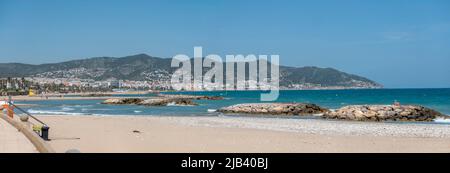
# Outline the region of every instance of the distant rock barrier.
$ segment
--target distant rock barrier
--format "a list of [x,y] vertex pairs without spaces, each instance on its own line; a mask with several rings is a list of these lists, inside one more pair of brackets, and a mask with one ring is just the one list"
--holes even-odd
[[137,98],[110,98],[112,99],[108,99],[102,102],[102,104],[137,104],[143,101],[145,99]]
[[106,100],[101,103],[104,104],[116,104],[120,105],[121,104],[133,104],[137,105],[154,106],[166,106],[170,104],[179,105],[198,105],[191,100],[193,99],[177,98],[152,98],[148,99],[136,98],[112,98]]
[[438,117],[444,117],[444,115],[436,111],[422,106],[410,105],[394,106],[396,105],[352,105],[350,106],[346,106],[336,110],[327,112],[323,116],[324,118],[335,119],[342,119],[364,121],[383,121],[387,120],[398,121],[432,121]]
[[108,99],[102,102],[102,104],[133,104],[137,105],[156,106],[166,106],[170,104],[179,105],[199,105],[192,101],[195,100],[221,100],[225,98],[218,96],[208,96],[186,95],[178,95],[162,94],[158,94],[157,97],[150,98],[146,99],[142,98],[114,98]]
[[79,95],[82,97],[107,97],[112,96],[112,94],[98,93],[87,93],[89,94],[85,94]]
[[193,99],[179,98],[154,98],[150,99],[147,99],[137,103],[138,105],[153,106],[166,106],[170,104],[179,105],[189,105],[193,106],[198,105],[191,100]]
[[169,98],[182,98],[186,99],[201,100],[223,100],[224,98],[220,96],[212,96],[196,95],[188,95],[176,94],[178,95],[172,94],[159,94],[156,96],[160,97]]
[[228,113],[238,113],[255,114],[259,114],[282,115],[306,115],[321,114],[327,112],[328,110],[314,104],[304,103],[250,103],[248,104],[239,104],[227,107],[222,108],[217,110],[217,112]]

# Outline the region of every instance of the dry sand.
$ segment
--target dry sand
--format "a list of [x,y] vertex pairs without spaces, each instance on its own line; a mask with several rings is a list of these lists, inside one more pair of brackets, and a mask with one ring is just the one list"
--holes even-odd
[[173,117],[103,116],[39,116],[51,127],[50,131],[51,145],[57,152],[64,152],[70,149],[77,149],[83,152],[414,152],[450,152],[450,125],[377,123],[321,120],[309,119],[260,118],[250,117]]

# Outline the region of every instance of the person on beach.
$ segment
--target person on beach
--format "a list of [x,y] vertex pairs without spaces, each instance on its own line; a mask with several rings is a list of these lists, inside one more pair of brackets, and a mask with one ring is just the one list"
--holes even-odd
[[395,100],[393,105],[396,106],[400,106],[400,102],[399,102],[396,100]]

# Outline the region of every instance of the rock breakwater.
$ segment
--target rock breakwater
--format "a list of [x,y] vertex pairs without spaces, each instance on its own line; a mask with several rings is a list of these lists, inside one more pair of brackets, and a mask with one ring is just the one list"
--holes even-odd
[[191,100],[192,99],[178,98],[152,98],[148,99],[134,98],[111,98],[113,99],[108,99],[102,102],[102,104],[133,104],[137,105],[154,106],[167,106],[168,104],[183,105],[198,105]]
[[114,98],[108,99],[102,102],[102,104],[133,104],[137,105],[154,106],[166,106],[170,104],[179,105],[199,105],[192,100],[222,100],[223,98],[224,97],[217,96],[187,95],[180,95],[162,94],[158,94],[157,97],[147,98]]
[[283,115],[306,115],[319,114],[327,112],[328,110],[314,104],[304,103],[250,103],[248,104],[239,104],[227,107],[222,108],[217,110],[217,112],[228,113],[237,113],[256,114],[260,114]]
[[436,111],[422,106],[414,105],[403,105],[399,106],[393,105],[353,105],[349,106],[346,106],[336,110],[327,112],[323,116],[324,118],[335,119],[342,119],[364,121],[383,121],[387,120],[398,121],[432,121],[438,117],[444,117],[444,115]]
[[172,94],[159,94],[156,96],[160,97],[169,98],[182,98],[186,99],[201,100],[223,100],[224,98],[220,96],[212,96],[196,95],[188,95],[176,94],[178,95]]

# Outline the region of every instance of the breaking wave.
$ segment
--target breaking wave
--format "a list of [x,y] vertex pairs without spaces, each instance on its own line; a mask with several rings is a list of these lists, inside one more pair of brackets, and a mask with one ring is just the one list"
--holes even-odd
[[434,122],[439,123],[450,123],[450,118],[438,118],[434,119]]
[[28,112],[32,114],[37,114],[54,115],[89,115],[91,114],[77,113],[66,112],[58,111],[53,111],[37,110],[29,109]]
[[62,110],[65,111],[72,111],[76,109],[68,107],[67,107],[63,107]]

